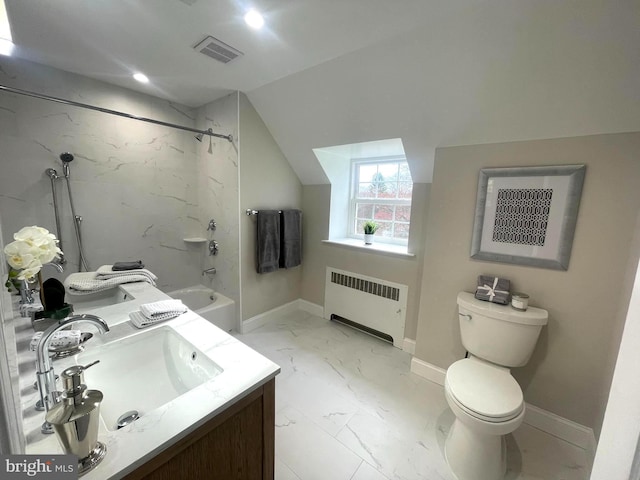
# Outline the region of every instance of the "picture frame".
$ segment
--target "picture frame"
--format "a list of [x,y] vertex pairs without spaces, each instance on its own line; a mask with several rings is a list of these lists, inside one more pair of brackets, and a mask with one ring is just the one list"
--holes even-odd
[[560,270],[568,269],[586,169],[586,165],[561,165],[555,166],[492,168],[480,169],[471,250],[471,259],[516,264]]

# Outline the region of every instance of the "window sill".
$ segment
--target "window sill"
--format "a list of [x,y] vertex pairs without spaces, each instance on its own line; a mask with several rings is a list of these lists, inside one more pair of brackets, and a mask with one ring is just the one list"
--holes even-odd
[[416,254],[408,253],[406,246],[380,243],[374,243],[371,245],[365,245],[362,240],[349,238],[339,238],[341,239],[323,240],[321,241],[327,244],[370,253],[391,256],[407,258],[414,258]]

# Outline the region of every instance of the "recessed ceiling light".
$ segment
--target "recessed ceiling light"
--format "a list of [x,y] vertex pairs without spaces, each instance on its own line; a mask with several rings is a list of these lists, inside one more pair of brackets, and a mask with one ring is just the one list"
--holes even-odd
[[260,29],[264,24],[264,20],[262,16],[257,10],[251,9],[245,14],[244,19],[248,26],[255,29]]
[[149,80],[147,76],[141,73],[137,73],[133,75],[133,77],[134,79],[141,83],[149,83]]

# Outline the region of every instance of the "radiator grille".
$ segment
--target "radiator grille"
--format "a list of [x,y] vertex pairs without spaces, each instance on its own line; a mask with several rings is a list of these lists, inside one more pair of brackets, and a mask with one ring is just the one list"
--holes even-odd
[[343,286],[381,297],[396,301],[399,301],[400,294],[400,290],[397,288],[367,280],[336,272],[331,272],[331,282],[335,284]]

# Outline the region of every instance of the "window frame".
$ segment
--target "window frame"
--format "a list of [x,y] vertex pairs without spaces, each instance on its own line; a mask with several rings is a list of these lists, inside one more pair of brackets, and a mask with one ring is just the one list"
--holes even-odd
[[[409,166],[405,155],[395,155],[393,156],[358,158],[352,158],[350,168],[349,212],[348,216],[347,235],[350,238],[364,239],[364,234],[356,231],[357,214],[356,209],[356,204],[366,202],[376,204],[398,206],[406,206],[411,208],[412,202],[412,198],[406,199],[401,199],[367,198],[357,197],[358,187],[360,182],[358,166],[365,164],[371,164],[378,165],[386,163],[405,163]],[[408,238],[404,239],[388,237],[376,235],[376,242],[394,245],[408,246]],[[411,224],[411,219],[408,223],[410,232]],[[411,179],[412,191],[413,193],[413,179]],[[393,221],[392,223],[406,223]]]

